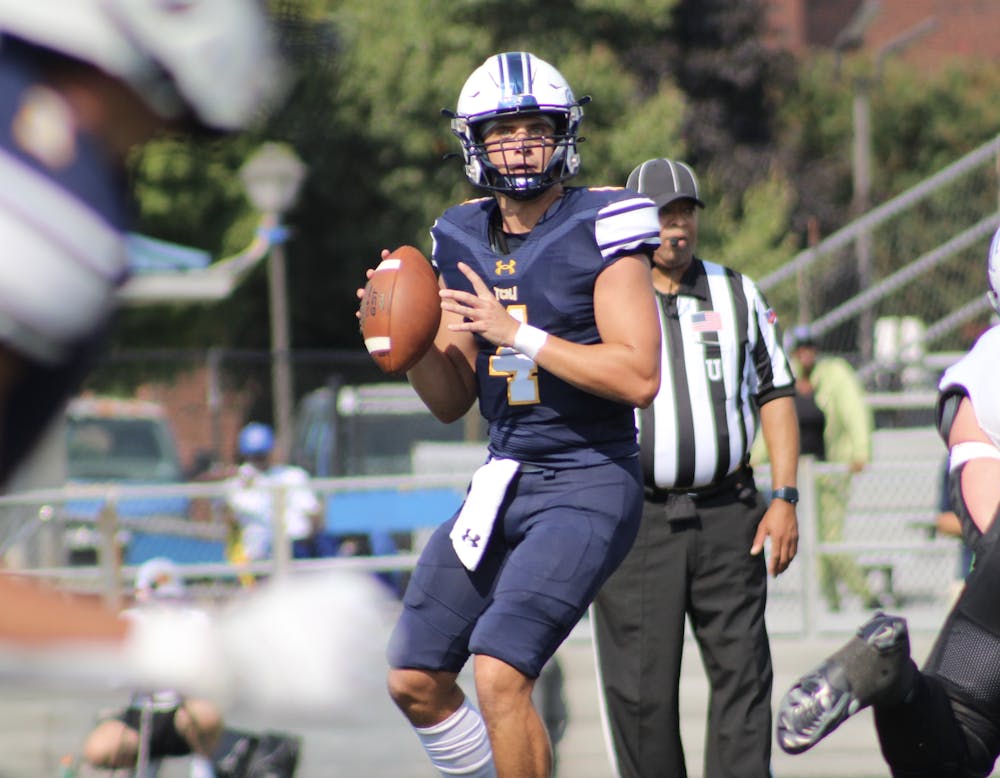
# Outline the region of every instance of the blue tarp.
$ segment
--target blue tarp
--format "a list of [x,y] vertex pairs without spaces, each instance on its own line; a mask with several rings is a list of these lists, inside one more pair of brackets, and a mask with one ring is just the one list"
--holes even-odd
[[[464,497],[464,490],[452,488],[430,488],[410,490],[381,490],[335,493],[327,499],[326,524],[330,532],[339,535],[368,535],[374,554],[392,554],[396,549],[389,535],[396,532],[409,532],[417,529],[436,526],[451,517],[458,509]],[[133,536],[128,548],[126,562],[130,564],[139,564],[155,556],[166,555],[178,562],[222,562],[224,557],[224,544],[220,541],[205,540],[132,530]]]
[[136,273],[155,273],[201,269],[207,268],[211,261],[209,252],[152,238],[136,233],[128,233],[126,240],[130,269]]
[[326,525],[329,531],[338,534],[408,531],[426,527],[433,527],[450,518],[459,507],[464,497],[464,491],[452,488],[430,488],[415,490],[380,490],[336,493],[327,498]]

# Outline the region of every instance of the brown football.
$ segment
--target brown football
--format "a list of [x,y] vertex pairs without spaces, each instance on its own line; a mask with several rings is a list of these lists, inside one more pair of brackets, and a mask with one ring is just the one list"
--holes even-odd
[[389,254],[378,266],[366,285],[360,311],[360,327],[366,348],[379,367],[387,374],[405,373],[423,356],[433,341],[438,329],[441,313],[438,281],[430,263],[420,251],[412,246],[404,245]]

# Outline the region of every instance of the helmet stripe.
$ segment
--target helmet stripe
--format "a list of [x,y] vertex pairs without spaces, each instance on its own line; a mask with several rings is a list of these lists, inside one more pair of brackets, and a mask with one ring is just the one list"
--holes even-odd
[[525,87],[524,59],[522,53],[511,52],[500,55],[501,93],[506,96],[522,95],[527,91]]

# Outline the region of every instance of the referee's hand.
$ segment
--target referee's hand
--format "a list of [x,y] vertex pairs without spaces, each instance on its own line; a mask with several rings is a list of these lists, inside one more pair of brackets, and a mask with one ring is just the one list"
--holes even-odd
[[798,530],[795,506],[783,500],[773,500],[758,526],[750,552],[752,556],[759,554],[763,551],[765,538],[770,537],[771,542],[769,572],[775,578],[787,569],[797,553],[798,539]]

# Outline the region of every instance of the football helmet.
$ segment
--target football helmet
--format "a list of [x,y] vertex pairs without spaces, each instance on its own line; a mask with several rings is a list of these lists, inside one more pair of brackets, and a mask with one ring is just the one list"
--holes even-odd
[[989,289],[986,296],[996,312],[1000,315],[1000,228],[994,234],[988,253],[987,260],[987,277]]
[[193,115],[202,125],[218,130],[238,130],[265,110],[278,94],[283,80],[268,20],[259,0],[46,0],[42,2],[0,0],[0,33],[82,61],[126,82],[161,116],[172,121]]
[[[589,101],[589,96],[576,101],[567,81],[552,65],[527,52],[506,52],[491,57],[471,74],[462,88],[455,112],[444,112],[451,117],[451,129],[461,142],[466,175],[471,183],[479,188],[501,192],[515,199],[532,199],[556,183],[569,179],[579,171],[580,157],[577,148],[579,127],[583,116],[582,106]],[[513,115],[523,115],[541,114],[551,117],[555,122],[554,139],[556,146],[550,161],[542,172],[530,175],[504,173],[489,161],[482,137],[482,128],[488,122]]]

